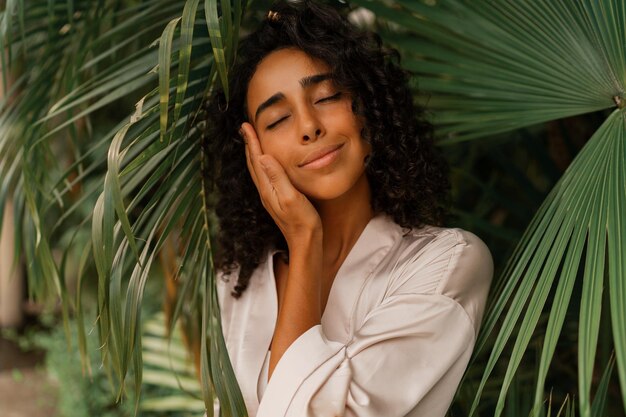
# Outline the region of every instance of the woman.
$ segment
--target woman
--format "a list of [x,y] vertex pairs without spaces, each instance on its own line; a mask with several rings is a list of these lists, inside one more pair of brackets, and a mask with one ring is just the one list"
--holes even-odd
[[267,417],[296,416],[444,416],[471,355],[492,276],[492,262],[488,249],[475,235],[462,230],[439,227],[448,186],[445,163],[433,145],[430,125],[421,119],[423,111],[414,107],[406,73],[394,62],[398,55],[382,47],[375,34],[360,32],[331,9],[308,1],[303,4],[281,3],[274,6],[260,28],[243,40],[231,76],[229,102],[219,92],[211,102],[212,154],[221,165],[216,175],[220,198],[216,209],[220,219],[219,292],[223,329],[229,354],[250,416]]

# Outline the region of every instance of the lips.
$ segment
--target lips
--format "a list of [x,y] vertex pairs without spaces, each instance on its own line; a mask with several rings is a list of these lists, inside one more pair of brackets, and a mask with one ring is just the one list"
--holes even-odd
[[308,154],[304,160],[297,166],[302,167],[308,164],[315,161],[320,159],[329,154],[337,150],[343,146],[344,143],[326,146],[312,152]]

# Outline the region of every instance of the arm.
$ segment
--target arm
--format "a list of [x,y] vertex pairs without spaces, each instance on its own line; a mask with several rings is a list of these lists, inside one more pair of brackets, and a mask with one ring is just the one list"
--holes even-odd
[[[290,346],[277,366],[261,401],[257,417],[335,417],[339,416],[350,417],[442,417],[449,406],[471,355],[492,273],[491,258],[484,244],[467,235],[461,236],[450,233],[428,245],[424,252],[402,255],[397,259],[412,258],[406,263],[396,266],[387,286],[390,292],[382,302],[360,319],[351,339],[344,343],[327,339],[320,325],[308,330]],[[391,272],[384,269],[376,279],[384,279]]]
[[303,236],[299,242],[289,247],[290,257],[288,277],[284,297],[278,312],[277,322],[271,347],[271,352],[269,368],[269,374],[270,378],[279,360],[292,343],[308,330],[321,322],[320,280],[318,278],[321,274],[322,239],[321,233],[314,233],[307,236]]
[[322,234],[321,221],[315,209],[305,196],[293,187],[280,164],[271,156],[263,154],[254,129],[249,123],[244,123],[242,127],[243,136],[246,142],[246,156],[249,171],[258,190],[263,204],[285,237],[289,248],[290,258],[288,276],[284,297],[279,309],[276,327],[272,343],[269,370],[270,378],[276,365],[292,343],[308,330],[321,322],[321,293],[320,278],[322,271]]
[[[462,308],[449,299],[419,295],[404,295],[392,298],[386,304],[370,314],[366,322],[356,333],[354,339],[345,344],[326,339],[320,326],[315,326],[293,343],[278,365],[261,401],[256,417],[404,417],[418,406],[424,409],[425,401],[432,403],[422,411],[430,412],[414,415],[421,417],[443,417],[449,405],[471,355],[474,342],[474,332]],[[430,391],[436,391],[437,402],[428,397]]]

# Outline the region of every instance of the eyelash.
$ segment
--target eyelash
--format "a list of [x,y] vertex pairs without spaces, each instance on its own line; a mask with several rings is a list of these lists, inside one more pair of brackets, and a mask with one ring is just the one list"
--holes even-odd
[[278,120],[267,126],[268,131],[269,130],[273,129],[277,125],[288,117],[289,116],[286,116]]
[[[342,93],[340,92],[339,92],[331,96],[323,98],[315,102],[316,104],[319,103],[329,101],[333,101],[340,98]],[[268,131],[269,130],[273,129],[277,125],[288,117],[289,116],[286,116],[274,122],[267,126]]]
[[327,101],[331,101],[337,99],[341,96],[341,92],[339,92],[331,96],[323,98],[317,101],[316,103]]

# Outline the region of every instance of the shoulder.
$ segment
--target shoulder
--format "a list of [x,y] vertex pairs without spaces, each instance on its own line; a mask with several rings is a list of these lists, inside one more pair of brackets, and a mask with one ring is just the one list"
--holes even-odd
[[[479,277],[490,278],[493,272],[493,263],[491,254],[485,243],[477,236],[471,232],[458,228],[447,228],[431,226],[426,226],[419,229],[412,229],[403,238],[410,242],[423,242],[422,256],[427,263],[443,263],[447,267],[442,271],[440,286],[441,291],[445,290],[446,285],[451,277],[449,273],[459,268],[466,270],[470,269],[476,271],[483,270]],[[462,284],[457,277],[455,284],[460,285]]]
[[428,294],[445,297],[461,305],[477,328],[480,323],[493,275],[493,261],[489,249],[479,237],[468,231],[458,228],[447,228],[431,226],[425,226],[418,229],[406,229],[396,253],[394,276],[396,292]]
[[[430,274],[436,274],[437,287],[436,292],[445,294],[450,287],[464,287],[476,285],[478,280],[490,281],[493,273],[493,263],[490,251],[483,241],[473,233],[459,228],[447,228],[431,226],[426,226],[421,228],[408,230],[402,238],[402,250],[401,257],[410,263],[414,268],[427,269]],[[455,273],[461,271],[465,273]]]

